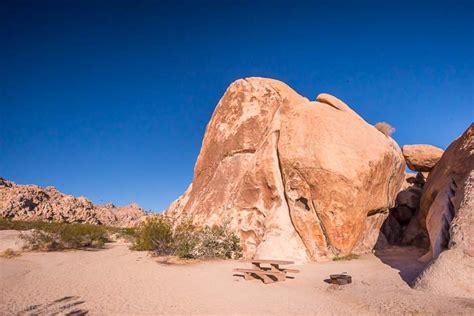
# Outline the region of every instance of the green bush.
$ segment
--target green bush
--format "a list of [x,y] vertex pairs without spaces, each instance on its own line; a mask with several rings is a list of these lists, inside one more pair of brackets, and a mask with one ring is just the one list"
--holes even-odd
[[51,223],[39,221],[16,221],[9,219],[4,218],[0,218],[0,230],[22,230],[41,229],[53,225],[61,225],[58,223]]
[[60,241],[60,239],[58,235],[40,230],[35,229],[29,233],[24,233],[19,236],[24,240],[25,240],[26,244],[25,248],[35,251],[57,251],[65,249],[64,245]]
[[172,252],[172,247],[171,245],[173,237],[172,228],[171,223],[167,220],[161,217],[159,218],[149,218],[138,227],[135,233],[135,240],[131,248],[132,250],[147,251],[158,251],[163,254],[168,254]]
[[102,248],[108,240],[107,236],[108,232],[106,228],[102,226],[97,225],[85,224],[63,224],[57,233],[59,233],[59,237],[61,242],[65,247],[65,249],[93,248]]
[[200,230],[197,235],[197,239],[198,241],[193,250],[193,254],[195,257],[214,258],[239,258],[242,256],[240,244],[240,240],[237,235],[229,231],[226,225],[222,226],[215,226],[211,227],[207,226]]
[[231,233],[226,225],[200,228],[192,224],[191,220],[185,220],[174,226],[168,219],[161,217],[147,220],[137,230],[137,235],[134,244],[130,249],[152,251],[156,255],[175,255],[181,258],[239,258],[242,254],[239,238],[233,233]]
[[[32,250],[47,251],[57,251],[67,249],[100,248],[102,248],[108,240],[107,236],[108,232],[107,228],[103,226],[88,224],[84,224],[72,223],[74,224],[60,223],[34,222],[29,226],[32,231],[28,233],[23,233],[20,237],[26,241],[26,247]],[[29,225],[24,223],[19,225],[17,223],[14,227],[26,227]]]
[[[192,224],[192,221],[188,220],[184,220],[177,225],[174,230],[173,235],[173,242],[174,254],[182,258],[196,258],[194,251],[199,242],[199,238],[198,231],[197,227]],[[159,255],[162,255],[158,252],[155,252]]]

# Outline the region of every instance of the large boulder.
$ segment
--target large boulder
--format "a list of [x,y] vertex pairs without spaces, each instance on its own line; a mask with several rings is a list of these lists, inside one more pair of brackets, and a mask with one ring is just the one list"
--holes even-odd
[[135,204],[119,207],[114,206],[113,204],[95,205],[85,197],[75,197],[61,193],[55,187],[48,187],[44,188],[36,185],[18,185],[10,181],[0,178],[0,217],[8,218],[16,220],[40,220],[72,223],[76,222],[124,227],[135,226],[145,215],[144,210]]
[[430,145],[418,144],[420,145],[403,145],[402,151],[408,166],[411,170],[421,172],[429,172],[436,164],[440,159],[444,151],[437,147]]
[[[453,239],[451,226],[454,219],[458,216],[458,212],[462,204],[466,204],[465,200],[470,199],[472,192],[468,186],[469,182],[468,180],[474,167],[474,123],[461,135],[461,137],[454,141],[448,148],[441,159],[428,177],[425,185],[423,191],[420,205],[422,225],[426,227],[430,240],[430,251],[427,257],[432,258],[436,258],[442,251],[448,247],[451,239]],[[474,247],[474,243],[469,243],[464,239],[461,246],[469,248]],[[467,208],[466,212],[471,215],[465,218],[472,219],[472,209]],[[470,229],[468,236],[474,232]],[[474,251],[470,251],[474,256]]]
[[201,225],[226,224],[240,235],[245,257],[292,259],[301,262],[320,259],[357,252],[370,251],[376,242],[380,228],[404,180],[404,161],[401,151],[396,143],[366,122],[343,102],[327,94],[319,95],[316,102],[311,102],[280,81],[262,78],[248,78],[235,81],[227,90],[217,106],[207,127],[202,146],[195,168],[193,182],[186,192],[167,209],[166,214],[178,220],[189,218]]
[[424,188],[421,200],[421,214],[422,224],[428,232],[430,243],[430,251],[420,260],[427,261],[434,259],[429,267],[422,275],[417,282],[417,287],[431,290],[440,293],[463,297],[474,297],[474,287],[472,283],[472,277],[474,273],[474,123],[461,136],[448,147],[441,159],[430,174]]

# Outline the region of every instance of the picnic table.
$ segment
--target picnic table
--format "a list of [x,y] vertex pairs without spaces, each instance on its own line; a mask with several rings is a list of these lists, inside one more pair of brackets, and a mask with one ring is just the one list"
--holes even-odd
[[[288,273],[299,273],[299,270],[284,268],[280,267],[280,265],[289,265],[295,263],[292,261],[279,260],[261,259],[253,259],[245,261],[252,264],[252,269],[243,269],[239,268],[233,270],[243,273],[245,280],[260,279],[266,284],[275,282],[280,281],[285,281]],[[261,266],[263,265],[270,265],[268,266]]]

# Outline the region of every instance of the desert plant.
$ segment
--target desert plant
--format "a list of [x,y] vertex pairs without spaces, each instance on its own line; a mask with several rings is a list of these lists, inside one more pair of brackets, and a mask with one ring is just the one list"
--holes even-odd
[[26,248],[31,250],[48,251],[57,251],[67,249],[100,248],[102,248],[108,240],[107,236],[108,232],[106,228],[101,226],[88,224],[46,223],[36,223],[34,228],[29,232],[24,233],[19,236],[26,241]]
[[199,231],[197,227],[193,224],[191,220],[186,219],[182,221],[176,225],[173,231],[173,244],[174,254],[182,258],[196,258],[195,248],[199,242]]
[[19,256],[20,256],[20,253],[10,248],[6,248],[3,252],[0,253],[0,257],[4,258],[9,259]]
[[199,233],[199,241],[196,245],[194,252],[196,257],[215,258],[239,258],[243,254],[241,253],[240,240],[237,236],[228,229],[227,225],[219,226],[216,225],[211,227],[207,226],[202,229]]
[[85,224],[62,224],[58,232],[60,241],[64,246],[67,249],[94,248],[102,248],[104,244],[108,241],[107,235],[108,233],[106,228],[102,226],[97,225]]
[[375,124],[374,127],[382,133],[387,136],[391,136],[395,131],[395,128],[393,127],[389,124],[385,122],[379,122]]
[[57,251],[65,249],[59,240],[59,237],[55,234],[36,229],[34,229],[30,232],[21,234],[20,237],[22,239],[26,242],[25,249],[36,251]]
[[233,233],[229,230],[227,225],[203,226],[200,227],[193,224],[191,220],[187,219],[182,221],[175,227],[173,235],[173,242],[176,255],[182,258],[220,258],[224,259],[237,258],[241,257],[240,239]]
[[136,231],[135,241],[131,247],[132,250],[137,250],[152,251],[154,255],[161,256],[174,255],[183,258],[238,258],[242,256],[239,238],[229,230],[227,225],[209,227],[207,226],[201,227],[194,225],[192,221],[187,219],[173,225],[171,221],[165,217],[156,217],[147,220],[140,225]]
[[147,251],[154,251],[163,254],[169,254],[173,252],[172,245],[173,236],[171,223],[165,218],[161,217],[157,218],[153,217],[148,219],[142,223],[140,225],[136,230],[134,243],[131,247],[132,250]]
[[5,218],[0,218],[0,230],[24,230],[39,229],[43,229],[43,228],[55,225],[62,225],[59,223],[51,223],[39,221],[18,221]]

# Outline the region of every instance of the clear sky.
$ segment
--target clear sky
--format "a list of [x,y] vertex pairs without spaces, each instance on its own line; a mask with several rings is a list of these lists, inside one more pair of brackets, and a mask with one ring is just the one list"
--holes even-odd
[[119,205],[135,201],[145,208],[160,211],[181,194],[190,182],[206,125],[218,101],[229,84],[239,78],[251,76],[271,77],[284,81],[301,94],[313,100],[321,91],[333,94],[345,101],[369,122],[387,121],[397,129],[393,136],[399,144],[428,143],[444,148],[467,128],[474,118],[474,1],[350,1],[304,2],[222,1],[74,1],[0,0],[0,176],[22,184],[51,185],[68,194],[84,195],[96,203],[112,202]]

